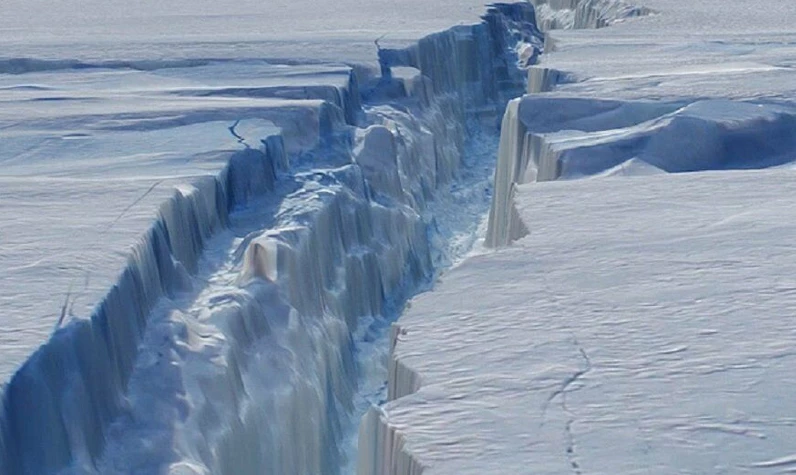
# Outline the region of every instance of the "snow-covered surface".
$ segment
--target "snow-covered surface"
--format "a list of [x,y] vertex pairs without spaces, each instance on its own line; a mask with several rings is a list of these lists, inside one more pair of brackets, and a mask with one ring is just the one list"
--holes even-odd
[[796,192],[793,170],[766,170],[603,178],[521,185],[517,195],[519,212],[532,232],[502,251],[471,258],[445,276],[433,292],[417,297],[398,323],[390,383],[399,398],[385,405],[380,415],[383,425],[373,443],[391,447],[367,473],[415,473],[434,474],[531,473],[780,473],[794,468],[793,369],[796,362],[796,331],[794,325],[796,255],[793,242],[792,202]]
[[[1,296],[9,330],[1,335],[4,350],[0,371],[4,380],[49,334],[59,318],[65,300],[77,315],[87,315],[112,284],[126,261],[126,252],[150,226],[161,203],[174,194],[175,185],[188,185],[204,176],[216,176],[224,169],[232,155],[261,147],[261,140],[283,133],[293,148],[312,146],[319,136],[320,99],[348,86],[349,70],[339,67],[291,68],[287,79],[284,67],[256,63],[230,68],[227,64],[149,72],[128,70],[52,71],[0,76],[3,106],[1,114],[3,207]],[[290,82],[306,96],[313,97],[310,86],[318,87],[317,100],[280,99],[279,94],[290,97]],[[228,98],[220,93],[232,89]],[[282,88],[272,87],[281,80]]]
[[[523,86],[513,47],[524,65],[537,57],[540,38],[528,7],[497,5],[483,22],[481,1],[160,2],[7,0],[0,7],[0,296],[3,408],[0,418],[0,473],[336,473],[353,462],[350,430],[367,403],[381,403],[385,329],[404,301],[471,246],[488,191],[480,159],[495,141],[464,127],[479,118],[488,135],[496,111]],[[504,119],[489,245],[520,239],[515,248],[478,258],[449,274],[439,293],[424,296],[392,336],[389,398],[405,397],[369,414],[363,425],[362,473],[415,473],[432,464],[441,473],[523,472],[533,462],[543,471],[580,470],[588,462],[610,464],[606,471],[629,471],[638,442],[606,456],[604,437],[627,436],[627,422],[647,408],[643,453],[662,464],[670,457],[696,473],[721,470],[678,444],[682,433],[700,435],[704,453],[751,436],[725,463],[764,469],[790,468],[787,416],[776,410],[787,391],[787,333],[790,263],[784,224],[791,171],[671,176],[659,172],[777,165],[790,161],[794,135],[794,12],[789,0],[746,2],[663,0],[534,0],[545,26],[610,28],[552,33],[541,66],[528,71],[528,90],[555,92],[513,102]],[[617,292],[610,280],[588,276],[609,263],[639,300],[598,300],[593,307],[625,313],[620,321],[587,314],[582,331],[568,318],[584,308],[582,288]],[[604,410],[582,435],[572,393],[582,388],[585,402]],[[690,307],[707,313],[724,307],[728,328],[693,323]],[[707,383],[722,396],[712,413],[701,397],[684,391]],[[605,325],[628,325],[645,344],[623,345]],[[450,308],[472,306],[501,302],[462,323]],[[682,398],[682,414],[666,414],[658,389]],[[420,323],[429,335],[410,330],[423,301],[438,314]],[[534,187],[521,183],[596,174],[606,177]],[[670,244],[693,245],[694,260],[671,258]],[[602,371],[619,389],[580,386]],[[683,382],[649,373],[656,350],[663,373],[689,376]],[[691,220],[665,234],[660,215]],[[639,286],[645,277],[685,288],[682,296],[663,285]],[[714,354],[720,333],[739,351]],[[645,193],[664,196],[657,208],[635,198]],[[741,191],[762,204],[749,216]],[[657,307],[690,293],[690,305]],[[768,238],[739,257],[723,254]],[[538,323],[551,343],[534,345]],[[664,262],[656,269],[645,264],[654,250]],[[693,217],[671,214],[695,201]],[[713,381],[726,369],[751,373]],[[501,289],[484,298],[480,291],[490,281]],[[641,306],[657,319],[627,316]],[[666,317],[686,323],[676,328],[657,325]],[[483,364],[491,358],[509,359],[513,366]],[[430,346],[419,357],[403,345]],[[604,340],[606,355],[585,345]],[[518,437],[490,442],[510,428]],[[737,299],[749,287],[770,290]],[[709,294],[700,273],[714,277]],[[694,367],[677,366],[676,359],[689,357]],[[548,259],[537,263],[536,240]],[[746,327],[751,311],[761,327]],[[752,388],[732,402],[737,387]],[[520,318],[539,308],[538,320]]]
[[431,2],[416,0],[389,1],[321,0],[306,1],[208,0],[162,2],[155,0],[131,2],[120,0],[80,0],[76,2],[53,2],[46,0],[6,0],[0,7],[0,43],[3,47],[2,57],[95,61],[143,60],[150,63],[161,60],[223,58],[268,58],[272,59],[375,63],[375,48],[373,41],[383,36],[382,46],[406,46],[427,35],[445,30],[455,25],[477,23],[486,8],[482,0],[446,0]]
[[[610,22],[607,28],[548,32],[546,52],[537,68],[557,70],[566,75],[556,93],[605,98],[642,98],[717,97],[791,100],[796,92],[796,83],[793,79],[796,54],[796,34],[793,27],[796,10],[791,0],[751,1],[706,0],[702,1],[668,0],[637,0],[629,3],[646,9],[651,13],[640,17],[623,18]],[[610,20],[613,0],[578,0],[568,3],[591,4]]]

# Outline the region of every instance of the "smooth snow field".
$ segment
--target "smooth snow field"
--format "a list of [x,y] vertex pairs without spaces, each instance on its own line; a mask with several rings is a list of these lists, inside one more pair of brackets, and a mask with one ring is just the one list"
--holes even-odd
[[[792,415],[796,335],[793,312],[796,303],[794,245],[785,238],[796,231],[790,219],[795,175],[794,170],[614,177],[524,185],[517,191],[519,212],[532,232],[502,252],[474,257],[444,277],[434,292],[418,297],[399,322],[391,376],[398,399],[387,404],[379,416],[395,435],[380,435],[401,448],[391,455],[395,467],[401,454],[408,454],[428,473],[780,473],[792,467],[796,429]],[[379,466],[370,473],[416,473]]]

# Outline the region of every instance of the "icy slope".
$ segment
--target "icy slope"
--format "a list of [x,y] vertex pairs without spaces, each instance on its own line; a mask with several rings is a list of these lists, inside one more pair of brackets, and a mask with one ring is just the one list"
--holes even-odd
[[399,474],[569,473],[781,473],[793,468],[793,403],[794,325],[794,252],[791,202],[796,194],[793,171],[773,170],[608,178],[523,185],[518,188],[519,211],[532,233],[500,252],[474,257],[446,275],[434,292],[417,297],[396,326],[389,387],[395,398],[363,424],[363,439],[373,441],[361,451],[360,473]]

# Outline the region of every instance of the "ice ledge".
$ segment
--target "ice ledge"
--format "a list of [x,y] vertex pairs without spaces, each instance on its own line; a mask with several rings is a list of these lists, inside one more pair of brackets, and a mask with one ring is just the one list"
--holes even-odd
[[517,184],[584,177],[600,174],[626,163],[643,164],[670,173],[713,170],[764,168],[780,165],[794,160],[796,147],[796,109],[788,105],[743,102],[718,99],[693,101],[623,101],[530,95],[511,102],[504,116],[495,184],[495,190],[486,241],[492,247],[505,245],[526,234],[533,224],[520,220],[514,205],[514,190]]
[[96,457],[104,446],[104,431],[110,423],[126,406],[125,392],[152,309],[161,298],[169,297],[190,287],[190,275],[195,273],[198,260],[207,240],[227,224],[228,213],[250,196],[263,194],[273,189],[279,167],[286,162],[283,140],[277,135],[263,139],[262,147],[233,154],[227,166],[215,177],[209,176],[175,191],[172,198],[163,203],[153,224],[133,249],[116,283],[97,307],[90,319],[73,321],[56,332],[17,372],[4,389],[2,416],[0,420],[0,468],[3,473],[45,473]]

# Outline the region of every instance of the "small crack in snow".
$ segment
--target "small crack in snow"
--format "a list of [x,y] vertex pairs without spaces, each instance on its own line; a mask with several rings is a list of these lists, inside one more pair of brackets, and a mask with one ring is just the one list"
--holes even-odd
[[592,370],[592,362],[583,348],[575,338],[572,338],[585,363],[585,368],[575,373],[567,381],[560,391],[563,410],[570,416],[565,426],[566,439],[566,454],[574,474],[581,475],[582,471],[576,457],[574,437],[571,429],[575,419],[574,415],[569,409],[567,405],[567,388],[586,374]]
[[558,389],[552,393],[545,402],[542,408],[542,421],[540,427],[544,427],[547,409],[552,401],[561,395],[561,403],[562,409],[570,416],[565,425],[566,445],[565,449],[566,455],[574,474],[581,475],[580,466],[576,459],[574,438],[571,428],[575,420],[574,414],[569,409],[566,398],[571,386],[585,375],[590,372],[592,368],[592,364],[588,355],[575,337],[573,335],[573,342],[581,356],[585,364],[583,368],[575,372],[563,381]]

